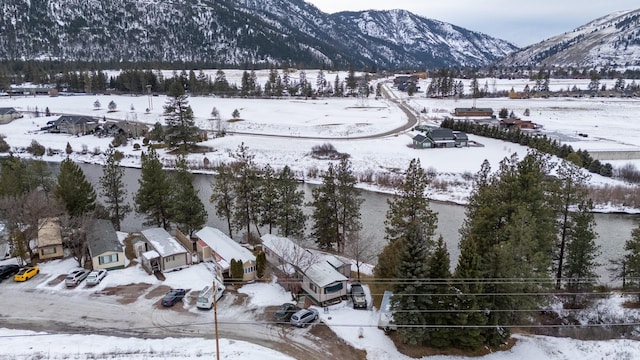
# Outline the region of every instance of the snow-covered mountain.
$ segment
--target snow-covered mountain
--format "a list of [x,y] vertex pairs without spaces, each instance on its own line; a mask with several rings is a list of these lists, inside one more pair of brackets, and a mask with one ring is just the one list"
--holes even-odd
[[403,10],[352,12],[327,14],[302,0],[179,0],[167,1],[145,0],[3,0],[0,7],[0,59],[56,59],[90,61],[196,62],[220,65],[234,65],[268,63],[287,66],[366,67],[387,68],[486,65],[517,49],[511,43],[449,24],[424,18]]
[[573,30],[527,47],[506,57],[500,64],[508,66],[558,66],[565,67],[570,66],[581,67],[620,66],[640,66],[640,9],[616,12],[597,19]]

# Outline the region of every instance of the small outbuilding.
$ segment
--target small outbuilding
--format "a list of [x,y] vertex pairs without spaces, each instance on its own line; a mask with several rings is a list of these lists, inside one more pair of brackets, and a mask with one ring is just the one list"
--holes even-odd
[[109,270],[125,268],[125,256],[123,247],[118,238],[117,233],[111,221],[102,219],[96,219],[91,224],[87,233],[87,239],[89,247],[89,251],[92,261],[93,269],[104,269]]

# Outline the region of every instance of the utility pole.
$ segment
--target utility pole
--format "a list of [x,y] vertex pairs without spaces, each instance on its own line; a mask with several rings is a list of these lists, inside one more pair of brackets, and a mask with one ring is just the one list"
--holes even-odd
[[152,101],[152,97],[151,90],[152,86],[151,84],[147,84],[146,87],[148,95],[148,106],[149,110],[152,110],[153,108]]
[[215,336],[216,346],[216,360],[220,360],[219,339],[218,332],[217,311],[217,297],[218,287],[216,282],[214,278],[213,285],[214,307],[213,306],[214,312]]

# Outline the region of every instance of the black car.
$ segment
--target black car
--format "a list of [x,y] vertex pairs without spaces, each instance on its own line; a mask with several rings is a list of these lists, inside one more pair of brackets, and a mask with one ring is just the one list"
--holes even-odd
[[354,309],[359,308],[366,309],[367,307],[367,302],[365,293],[363,288],[361,284],[355,283],[351,285],[351,295]]
[[295,304],[289,303],[284,303],[277,309],[274,315],[274,319],[276,322],[283,323],[288,323],[290,320],[291,316],[295,313],[300,310]]
[[13,276],[14,275],[19,272],[20,268],[19,266],[14,264],[9,264],[11,265],[0,265],[0,281]]
[[172,289],[166,294],[162,300],[162,305],[166,307],[170,307],[174,305],[179,301],[183,299],[186,294],[186,290],[184,289]]

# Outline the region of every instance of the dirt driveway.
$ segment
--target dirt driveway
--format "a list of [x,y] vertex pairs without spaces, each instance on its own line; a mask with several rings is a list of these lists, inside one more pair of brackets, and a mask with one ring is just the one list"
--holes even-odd
[[[72,289],[49,290],[33,286],[22,288],[20,284],[8,282],[0,287],[0,295],[5,303],[21,305],[0,308],[0,321],[3,327],[55,333],[88,334],[144,338],[191,337],[214,338],[212,311],[200,311],[195,308],[195,297],[188,295],[183,301],[169,308],[160,305],[160,300],[170,288],[163,285],[133,284],[103,289],[88,293],[82,284],[77,292]],[[321,323],[302,329],[292,327],[287,324],[274,324],[270,318],[273,313],[270,308],[244,309],[241,293],[237,296],[231,292],[223,296],[218,313],[218,337],[250,342],[276,350],[297,359],[314,360],[336,359],[347,360],[366,360],[366,352],[349,346],[328,327]]]

